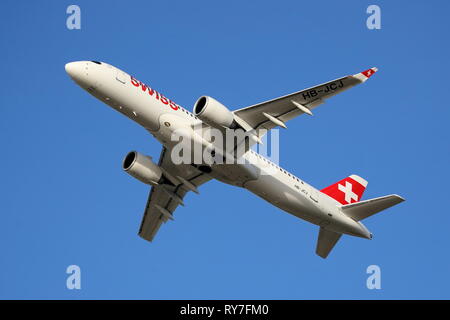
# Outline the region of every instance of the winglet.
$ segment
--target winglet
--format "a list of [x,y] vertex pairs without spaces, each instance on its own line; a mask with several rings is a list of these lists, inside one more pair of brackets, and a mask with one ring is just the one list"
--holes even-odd
[[353,77],[363,82],[368,81],[366,80],[372,76],[372,75],[378,71],[378,68],[374,67],[369,69],[368,69],[357,74],[353,75]]

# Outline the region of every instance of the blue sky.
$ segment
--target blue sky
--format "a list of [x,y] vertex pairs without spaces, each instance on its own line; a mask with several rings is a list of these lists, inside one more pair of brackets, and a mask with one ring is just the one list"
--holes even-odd
[[[448,205],[450,108],[448,103],[449,45],[449,1],[351,1],[260,1],[256,2],[228,1],[132,1],[3,1],[0,25],[2,48],[0,143],[2,147],[0,195],[0,298],[81,299],[380,299],[450,298],[449,213]],[[120,170],[122,158],[128,151],[136,149],[158,158],[161,147],[145,130],[84,92],[71,81],[64,71],[65,62],[92,59],[105,61],[128,71],[188,109],[201,94],[211,95],[233,110],[375,66],[380,70],[370,81],[331,99],[315,111],[315,117],[300,117],[288,123],[289,129],[281,132],[280,165],[320,189],[350,174],[358,174],[370,181],[364,199],[396,192],[408,201],[367,220],[365,224],[374,234],[374,241],[344,236],[326,261],[314,255],[318,228],[285,213],[246,191],[213,181],[201,187],[201,195],[188,194],[185,207],[177,209],[174,221],[163,226],[152,245],[136,236],[149,189]],[[366,8],[372,3],[381,6],[382,30],[366,29]],[[65,269],[72,264],[80,265],[82,290],[67,290]],[[66,7],[72,3],[81,6],[81,30],[66,29]],[[366,267],[380,265],[382,290],[366,289]]]

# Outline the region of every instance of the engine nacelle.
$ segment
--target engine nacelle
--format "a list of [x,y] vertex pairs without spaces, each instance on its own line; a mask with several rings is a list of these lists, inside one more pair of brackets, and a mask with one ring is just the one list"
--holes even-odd
[[136,151],[131,151],[124,158],[122,166],[125,172],[126,172],[135,178],[146,184],[153,185],[157,185],[162,179],[163,173],[160,167],[152,161],[150,157],[142,154]]
[[194,114],[200,119],[206,123],[216,128],[220,129],[224,127],[226,128],[235,129],[237,125],[232,112],[226,107],[216,100],[208,96],[201,96],[196,102],[194,106]]

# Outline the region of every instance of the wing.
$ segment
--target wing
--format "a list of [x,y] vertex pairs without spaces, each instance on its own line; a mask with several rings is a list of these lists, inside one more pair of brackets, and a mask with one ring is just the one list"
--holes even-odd
[[173,220],[173,213],[178,206],[183,203],[183,199],[186,193],[191,190],[197,192],[197,187],[212,179],[209,175],[201,172],[191,165],[185,164],[177,165],[173,164],[170,158],[170,153],[164,146],[158,164],[163,169],[165,174],[169,179],[168,183],[152,187],[150,193],[145,210],[139,231],[139,236],[148,241],[152,241],[162,223],[168,220]]
[[264,129],[269,130],[277,126],[286,127],[285,122],[305,113],[312,115],[311,110],[323,103],[329,98],[356,85],[364,82],[377,71],[377,68],[372,68],[357,74],[344,77],[313,87],[278,98],[234,111],[234,115],[238,117],[237,122],[241,124],[246,130],[255,130]]

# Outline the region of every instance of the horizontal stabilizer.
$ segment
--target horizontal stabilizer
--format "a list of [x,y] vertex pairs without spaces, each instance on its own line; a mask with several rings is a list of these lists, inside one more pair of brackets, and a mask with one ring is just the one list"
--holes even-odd
[[389,195],[381,197],[345,205],[341,207],[343,213],[356,221],[362,220],[372,215],[404,201],[404,199],[397,195]]
[[325,259],[338,241],[342,235],[342,234],[327,230],[322,227],[321,226],[319,233],[316,250],[316,254]]

